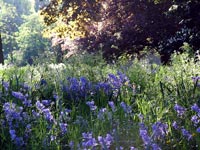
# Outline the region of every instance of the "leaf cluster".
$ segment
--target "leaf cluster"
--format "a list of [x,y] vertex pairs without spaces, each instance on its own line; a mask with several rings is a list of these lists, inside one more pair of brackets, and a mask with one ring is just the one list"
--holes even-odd
[[[104,56],[107,60],[117,58],[125,53],[140,55],[141,51],[146,47],[149,49],[154,49],[159,52],[163,63],[167,63],[170,59],[170,55],[176,50],[181,52],[180,46],[181,47],[185,41],[196,51],[199,47],[198,45],[199,41],[199,10],[200,2],[195,0],[191,1],[187,0],[183,1],[175,0],[136,0],[132,1],[128,0],[109,0],[83,1],[77,0],[73,1],[67,0],[52,0],[47,7],[42,9],[41,13],[44,17],[44,20],[47,26],[49,26],[48,30],[52,31],[51,34],[57,34],[58,38],[62,37],[70,37],[74,40],[78,40],[79,48],[90,52],[94,52],[100,49],[104,52]],[[65,24],[65,28],[60,27],[61,22]],[[57,30],[50,30],[55,28]]]

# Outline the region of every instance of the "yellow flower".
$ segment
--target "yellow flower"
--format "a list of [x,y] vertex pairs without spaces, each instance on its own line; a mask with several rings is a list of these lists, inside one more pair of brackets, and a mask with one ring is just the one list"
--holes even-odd
[[172,142],[169,140],[167,140],[166,143],[169,144]]
[[125,84],[127,87],[129,85],[129,81],[126,81]]

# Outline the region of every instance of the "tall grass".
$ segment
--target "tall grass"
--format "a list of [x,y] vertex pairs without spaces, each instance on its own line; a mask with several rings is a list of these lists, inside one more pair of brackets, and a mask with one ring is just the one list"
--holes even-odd
[[139,61],[140,60],[124,60],[115,64],[107,64],[100,56],[84,54],[68,59],[64,64],[51,64],[45,63],[33,66],[27,66],[20,68],[13,66],[0,69],[0,78],[1,82],[0,89],[0,145],[2,149],[104,149],[192,149],[199,149],[200,138],[199,134],[200,130],[199,125],[200,125],[199,78],[200,71],[199,62],[195,62],[185,53],[180,55],[178,54],[173,54],[171,66],[162,66]]

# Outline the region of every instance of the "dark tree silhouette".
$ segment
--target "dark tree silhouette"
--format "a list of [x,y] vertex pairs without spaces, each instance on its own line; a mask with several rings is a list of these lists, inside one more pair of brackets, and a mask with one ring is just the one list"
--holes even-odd
[[[124,54],[135,54],[139,55],[146,47],[157,50],[161,56],[161,60],[163,64],[167,64],[170,60],[171,54],[175,51],[182,52],[181,46],[186,42],[194,49],[194,51],[199,49],[200,33],[200,12],[199,14],[200,6],[200,1],[198,0],[148,0],[100,0],[96,1],[92,0],[85,1],[79,0],[64,0],[61,2],[58,0],[51,0],[48,6],[43,9],[41,14],[44,16],[44,20],[47,26],[55,25],[62,15],[62,20],[68,26],[73,20],[78,22],[76,30],[83,31],[85,36],[78,38],[77,42],[81,50],[86,50],[90,52],[94,52],[100,49],[103,51],[103,56],[108,60],[114,59]],[[62,33],[69,33],[73,30],[63,30],[61,27],[58,31],[62,38]]]

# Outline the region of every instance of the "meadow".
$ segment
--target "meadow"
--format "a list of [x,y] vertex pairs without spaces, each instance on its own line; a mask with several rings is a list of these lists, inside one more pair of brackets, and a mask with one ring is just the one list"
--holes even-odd
[[164,150],[179,150],[200,149],[200,67],[200,62],[190,58],[187,53],[173,55],[171,64],[164,66],[151,63],[147,61],[132,60],[121,58],[118,62],[111,64],[107,64],[100,55],[91,55],[87,54],[70,58],[66,62],[61,64],[45,63],[32,66],[19,67],[13,66],[1,66],[0,71],[0,147],[4,150],[43,149],[68,150],[66,149],[77,150]]

